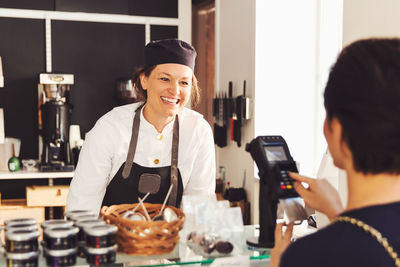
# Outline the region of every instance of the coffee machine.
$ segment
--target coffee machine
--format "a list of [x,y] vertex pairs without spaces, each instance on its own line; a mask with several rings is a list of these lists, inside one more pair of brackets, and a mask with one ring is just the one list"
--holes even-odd
[[73,171],[74,167],[69,142],[69,130],[71,122],[72,106],[69,101],[70,86],[74,84],[74,75],[70,74],[63,74],[43,73],[39,75],[40,82],[38,87],[39,91],[39,129],[42,139],[42,144],[40,170],[45,172],[58,171]]

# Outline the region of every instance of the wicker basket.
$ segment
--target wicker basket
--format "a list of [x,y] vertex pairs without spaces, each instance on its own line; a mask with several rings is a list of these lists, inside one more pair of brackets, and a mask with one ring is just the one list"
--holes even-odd
[[[122,216],[126,211],[131,210],[136,207],[137,203],[132,204],[125,204],[115,205],[108,207],[106,206],[101,209],[101,215],[106,221],[108,223],[116,225],[118,228],[116,239],[117,244],[120,251],[128,254],[143,255],[166,254],[172,252],[179,240],[179,232],[183,227],[185,216],[183,212],[175,207],[169,206],[168,207],[174,210],[178,217],[178,219],[171,222],[161,221],[133,221]],[[151,218],[159,214],[162,204],[143,203]],[[144,210],[140,207],[135,211],[144,215]]]

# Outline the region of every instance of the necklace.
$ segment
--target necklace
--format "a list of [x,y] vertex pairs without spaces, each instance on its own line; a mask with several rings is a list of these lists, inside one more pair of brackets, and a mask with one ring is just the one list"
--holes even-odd
[[383,237],[381,233],[376,229],[360,220],[351,217],[345,216],[339,216],[334,218],[331,222],[332,224],[336,222],[346,222],[354,225],[360,228],[371,235],[373,237],[382,245],[387,252],[393,259],[395,262],[395,266],[400,267],[400,260],[397,254],[389,243],[385,237]]

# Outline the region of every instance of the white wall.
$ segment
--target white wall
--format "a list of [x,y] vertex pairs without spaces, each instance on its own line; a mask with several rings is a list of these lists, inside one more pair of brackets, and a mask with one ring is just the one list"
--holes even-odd
[[[374,0],[353,0],[349,1],[343,1],[343,20],[342,31],[343,47],[359,39],[374,37],[400,37],[400,6],[400,1],[396,0],[382,0],[378,1]],[[319,177],[327,178],[339,191],[340,197],[343,204],[346,205],[347,201],[347,180],[345,172],[334,167],[333,162],[329,155],[325,159],[325,164],[321,165]],[[319,227],[323,227],[329,223],[328,218],[324,215],[317,212],[317,224]]]
[[[342,41],[344,46],[357,39],[371,37],[400,37],[400,0],[352,0],[344,1],[320,0],[318,4],[318,18],[307,18],[319,23],[317,30],[318,39],[315,47],[310,47],[308,51],[315,49],[320,56],[309,60],[315,60],[319,69],[315,78],[316,82],[316,90],[322,91],[325,84],[329,67],[333,64]],[[264,0],[216,0],[216,92],[227,92],[229,79],[234,82],[234,95],[240,94],[243,80],[247,80],[248,97],[255,97],[256,79],[271,77],[275,79],[273,66],[270,72],[255,75],[256,56],[256,16],[267,21],[267,13],[259,13],[260,9],[256,8],[260,3],[264,6],[272,2]],[[227,168],[227,179],[235,186],[241,186],[244,170],[246,170],[246,189],[252,203],[252,223],[258,223],[258,181],[253,179],[254,165],[249,154],[244,151],[245,143],[251,141],[255,135],[254,120],[250,120],[244,126],[243,130],[242,147],[238,148],[236,143],[229,142],[228,147],[221,149],[217,149],[217,164]],[[275,32],[277,36],[285,33],[280,21],[270,21],[271,41],[280,42],[271,34]],[[312,138],[317,138],[320,147],[323,142],[322,128],[319,135],[314,133]],[[322,97],[316,99],[312,95],[312,100],[316,106],[322,106]],[[341,18],[342,4],[343,6],[343,18],[342,29],[340,24],[334,21]],[[321,126],[322,116],[318,115],[317,122],[317,131]],[[296,40],[302,36],[293,36],[293,45],[297,45]],[[318,158],[313,163],[315,169],[318,169]],[[280,46],[276,45],[275,53],[280,53]],[[292,56],[294,57],[302,52],[298,51]],[[289,137],[289,146],[293,151],[291,142]],[[271,10],[278,13],[284,11],[279,10]],[[282,19],[289,13],[282,14]],[[278,57],[271,52],[270,56]],[[310,76],[307,82],[312,83]],[[283,8],[285,4],[277,4]],[[312,5],[313,0],[307,4]],[[300,153],[298,158],[302,158]],[[289,16],[285,19],[290,20]]]
[[234,95],[241,94],[243,79],[247,80],[248,97],[255,98],[255,107],[256,119],[249,120],[244,125],[243,130],[242,147],[238,148],[236,143],[228,141],[228,146],[222,149],[217,148],[217,164],[226,167],[227,173],[226,177],[234,187],[242,186],[243,176],[246,171],[246,188],[251,204],[251,215],[253,223],[258,223],[258,195],[259,191],[257,175],[254,171],[255,167],[251,155],[244,150],[245,144],[258,135],[283,135],[288,143],[294,158],[299,161],[303,172],[309,175],[317,169],[325,147],[319,149],[319,154],[316,153],[318,144],[315,140],[322,140],[322,122],[320,114],[323,110],[320,99],[322,94],[321,88],[317,87],[319,80],[316,68],[323,63],[317,61],[318,48],[318,19],[319,1],[315,0],[305,3],[292,0],[281,2],[270,0],[217,0],[216,5],[216,92],[227,92],[228,81],[232,80],[234,84]]
[[[216,92],[228,92],[228,82],[233,80],[233,95],[236,96],[242,94],[243,80],[246,80],[247,96],[253,98],[254,96],[255,72],[255,0],[216,0],[216,73]],[[217,158],[217,166],[226,166],[226,178],[230,181],[232,186],[237,187],[241,187],[244,174],[246,171],[246,183],[245,187],[251,203],[251,218],[256,213],[258,218],[258,204],[256,209],[255,206],[258,202],[258,188],[254,181],[254,166],[253,161],[249,153],[244,150],[245,144],[254,138],[254,124],[253,119],[243,123],[242,136],[242,144],[239,149],[235,143],[228,141],[228,146],[222,149],[216,148]]]
[[344,1],[343,20],[343,46],[345,46],[357,39],[372,37],[400,37],[400,1],[396,0],[349,0]]
[[288,0],[284,1],[258,0],[257,4],[256,27],[256,82],[255,119],[255,135],[281,135],[287,142],[292,156],[300,165],[301,173],[308,176],[313,176],[323,153],[323,149],[316,155],[316,140],[318,135],[322,135],[322,128],[318,127],[317,114],[322,113],[323,107],[314,105],[322,93],[317,90],[317,58],[318,0],[298,1]]

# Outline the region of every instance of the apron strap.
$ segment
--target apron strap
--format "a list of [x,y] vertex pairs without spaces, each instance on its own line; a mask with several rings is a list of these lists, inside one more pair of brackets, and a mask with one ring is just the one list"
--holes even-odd
[[136,109],[133,123],[132,128],[132,133],[129,148],[125,165],[122,173],[122,177],[125,179],[129,177],[131,170],[133,162],[134,156],[136,150],[138,135],[140,123],[140,112],[145,103],[141,105]]
[[[178,190],[178,158],[179,136],[179,126],[178,115],[176,115],[173,127],[173,135],[171,155],[171,172],[170,183],[173,184],[173,187],[169,198],[168,205],[176,206]],[[136,149],[139,130],[140,122],[140,114],[141,110],[145,104],[144,103],[136,109],[133,123],[132,128],[132,133],[128,152],[127,157],[124,168],[121,176],[125,179],[129,177],[131,170]]]
[[178,161],[178,157],[179,135],[179,124],[178,115],[176,115],[173,127],[173,138],[172,142],[171,159],[171,174],[170,181],[173,186],[172,190],[170,194],[168,204],[172,206],[176,206],[178,190],[178,166],[177,168]]

